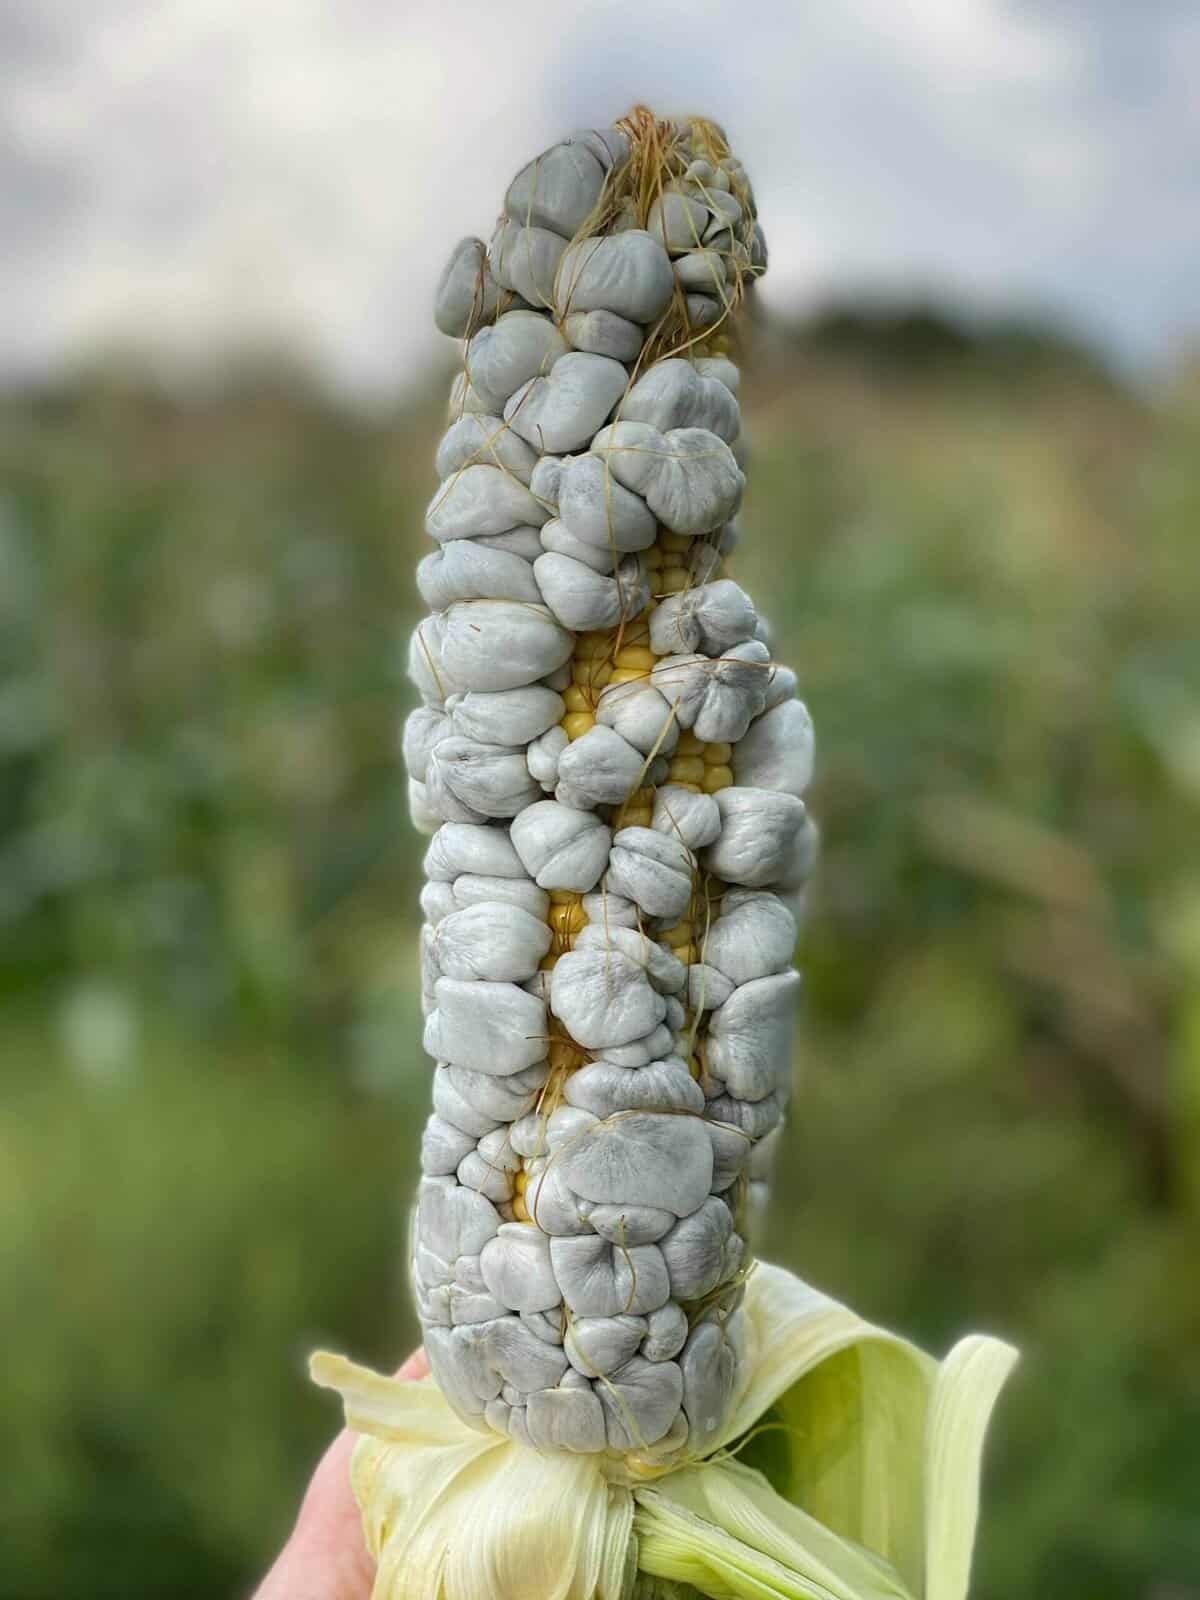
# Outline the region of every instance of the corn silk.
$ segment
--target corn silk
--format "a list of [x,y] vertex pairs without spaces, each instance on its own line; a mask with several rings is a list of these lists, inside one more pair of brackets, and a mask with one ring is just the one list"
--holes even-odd
[[732,334],[735,313],[768,261],[748,176],[713,123],[659,121],[641,107],[614,126],[566,138],[517,173],[490,245],[468,238],[454,249],[435,296],[437,326],[465,344],[424,527],[436,546],[417,571],[429,613],[413,634],[408,667],[421,699],[402,737],[414,824],[432,837],[425,859],[421,959],[424,1047],[436,1066],[409,1257],[431,1377],[403,1383],[318,1354],[313,1377],[340,1393],[358,1442],[352,1470],[380,1600],[609,1600],[798,1596],[822,1600],[962,1600],[968,1589],[984,1429],[1015,1352],[993,1339],[967,1338],[941,1364],[749,1252],[791,1081],[795,942],[817,841],[803,798],[813,773],[813,731],[792,671],[773,662],[768,625],[728,572],[744,480]]

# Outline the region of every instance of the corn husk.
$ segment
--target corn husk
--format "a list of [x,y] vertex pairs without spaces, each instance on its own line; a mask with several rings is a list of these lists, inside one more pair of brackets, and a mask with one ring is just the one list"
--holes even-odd
[[975,1336],[962,1340],[941,1363],[779,1269],[760,1262],[747,1282],[748,1347],[742,1386],[724,1426],[703,1453],[665,1471],[649,1458],[542,1455],[495,1433],[474,1431],[454,1414],[431,1378],[416,1383],[383,1377],[326,1353],[312,1358],[314,1380],[341,1393],[349,1427],[360,1434],[352,1471],[368,1547],[379,1566],[373,1600],[680,1600],[689,1593],[724,1600],[803,1597],[807,1600],[966,1600],[977,1516],[982,1448],[991,1410],[1017,1353],[999,1340]]

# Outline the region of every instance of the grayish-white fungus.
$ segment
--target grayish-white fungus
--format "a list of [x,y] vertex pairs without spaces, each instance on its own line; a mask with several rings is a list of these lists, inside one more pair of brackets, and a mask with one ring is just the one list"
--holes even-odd
[[[493,242],[457,244],[436,291],[437,326],[466,342],[425,525],[436,548],[419,563],[416,582],[429,612],[409,642],[409,672],[420,698],[401,734],[414,824],[432,835],[425,857],[420,979],[434,1108],[424,1131],[411,1271],[429,1359],[448,1400],[470,1425],[545,1451],[640,1453],[653,1463],[702,1446],[722,1423],[743,1362],[742,1299],[749,1224],[760,1201],[790,1084],[797,914],[817,842],[801,798],[812,779],[813,734],[792,673],[771,661],[767,625],[725,569],[744,485],[736,366],[705,330],[721,326],[766,257],[748,180],[709,124],[675,125],[652,147],[634,125],[575,133],[526,165],[510,184]],[[648,186],[641,165],[652,148],[666,165]]]
[[567,342],[548,319],[534,311],[513,311],[502,316],[491,326],[481,329],[470,342],[466,357],[469,379],[474,391],[499,413],[511,396],[533,377],[549,372],[556,360],[568,350]]
[[648,324],[664,312],[674,290],[674,277],[666,250],[644,230],[631,229],[619,233],[589,237],[571,244],[560,257],[554,294],[554,308],[560,318],[576,312],[605,310],[634,323]]
[[504,418],[513,431],[542,453],[564,453],[586,446],[623,394],[628,378],[623,364],[605,356],[570,350],[558,358],[545,376],[533,377],[514,392],[504,406]]

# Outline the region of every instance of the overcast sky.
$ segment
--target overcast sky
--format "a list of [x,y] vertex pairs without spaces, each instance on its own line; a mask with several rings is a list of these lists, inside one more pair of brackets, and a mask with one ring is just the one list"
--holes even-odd
[[353,391],[387,392],[419,369],[439,343],[428,312],[432,285],[451,244],[464,233],[488,235],[511,172],[573,126],[610,121],[640,99],[661,112],[697,110],[722,122],[753,176],[772,255],[764,296],[778,308],[802,308],[836,293],[935,291],[973,308],[1042,308],[1065,316],[1130,361],[1161,361],[1200,318],[1200,0],[624,0],[425,0],[0,0],[0,378],[54,367],[115,340],[196,356],[251,340],[285,342]]

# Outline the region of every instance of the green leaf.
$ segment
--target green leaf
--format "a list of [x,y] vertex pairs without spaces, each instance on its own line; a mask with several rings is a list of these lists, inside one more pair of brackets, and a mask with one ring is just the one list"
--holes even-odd
[[834,1534],[806,1512],[780,1497],[759,1473],[732,1461],[714,1461],[670,1475],[653,1489],[635,1491],[639,1563],[642,1570],[694,1584],[715,1600],[768,1596],[800,1600],[915,1600],[894,1569],[870,1552]]

